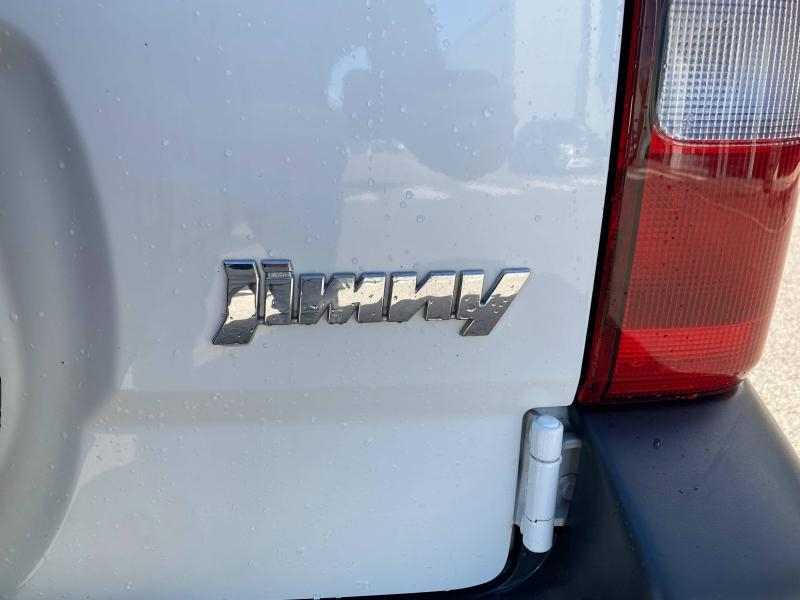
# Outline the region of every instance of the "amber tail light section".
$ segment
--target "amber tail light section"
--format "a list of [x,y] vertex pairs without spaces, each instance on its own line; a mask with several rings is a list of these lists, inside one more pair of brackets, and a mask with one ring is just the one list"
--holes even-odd
[[627,69],[619,122],[618,152],[607,212],[606,229],[598,267],[601,271],[578,401],[588,404],[662,398],[693,398],[731,388],[756,364],[762,351],[780,281],[800,182],[800,5],[791,0],[639,0],[632,8]]

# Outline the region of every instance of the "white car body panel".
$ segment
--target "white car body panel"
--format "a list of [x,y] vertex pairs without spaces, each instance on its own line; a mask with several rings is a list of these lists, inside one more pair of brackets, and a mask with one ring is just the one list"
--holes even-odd
[[[6,0],[0,7],[0,368],[2,391],[0,450],[0,597],[240,598],[340,596],[452,589],[487,582],[502,570],[510,543],[522,416],[529,408],[567,406],[573,398],[581,369],[604,201],[619,58],[622,1],[436,3],[124,2],[70,3]],[[223,259],[259,259],[290,258],[298,272],[484,269],[490,283],[503,267],[530,267],[532,276],[489,337],[460,337],[461,321],[331,325],[259,327],[251,344],[240,347],[211,346],[225,309]]]

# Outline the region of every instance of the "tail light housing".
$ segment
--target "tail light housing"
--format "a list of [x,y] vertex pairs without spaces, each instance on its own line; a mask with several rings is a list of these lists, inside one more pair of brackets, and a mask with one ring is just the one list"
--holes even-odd
[[796,50],[800,37],[800,5],[791,0],[640,0],[633,3],[629,24],[627,69],[621,77],[617,152],[598,267],[600,271],[583,379],[577,397],[583,403],[618,402],[657,397],[691,398],[732,388],[757,361],[763,349],[783,267],[800,182],[800,56]]

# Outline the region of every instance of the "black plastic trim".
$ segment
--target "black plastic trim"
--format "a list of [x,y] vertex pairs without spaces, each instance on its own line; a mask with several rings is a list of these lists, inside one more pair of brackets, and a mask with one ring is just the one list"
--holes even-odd
[[800,468],[799,459],[748,382],[725,395],[701,401],[596,409],[572,408],[584,443],[575,495],[568,524],[532,585],[520,591],[516,597],[555,598],[671,598],[679,599],[800,598]]

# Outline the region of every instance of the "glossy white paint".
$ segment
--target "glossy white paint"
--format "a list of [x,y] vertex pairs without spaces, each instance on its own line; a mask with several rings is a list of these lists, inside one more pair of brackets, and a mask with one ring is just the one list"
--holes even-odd
[[[513,514],[522,413],[531,408],[567,405],[573,398],[582,357],[607,173],[622,0],[565,3],[500,0],[483,2],[144,2],[61,3],[6,0],[0,7],[0,351],[2,426],[0,433],[0,595],[7,598],[55,597],[300,597],[419,591],[472,586],[497,576],[507,556]],[[223,258],[290,258],[297,271],[484,269],[491,278],[503,267],[529,267],[534,274],[490,337],[459,337],[461,321],[262,327],[246,348],[213,347],[210,342],[224,312]]]

